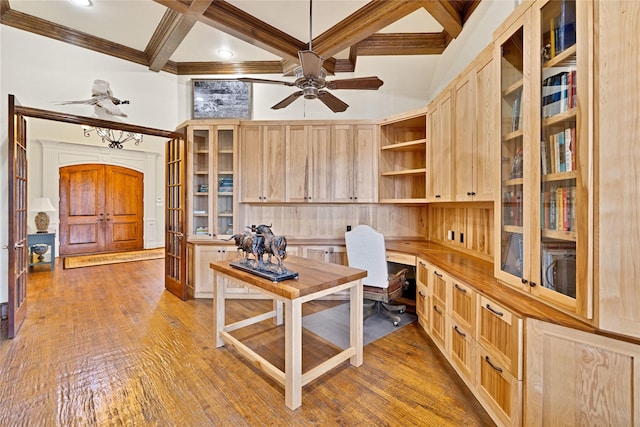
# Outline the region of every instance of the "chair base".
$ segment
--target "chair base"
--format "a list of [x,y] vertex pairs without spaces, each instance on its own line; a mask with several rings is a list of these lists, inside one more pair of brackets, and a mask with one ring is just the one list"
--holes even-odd
[[375,314],[383,314],[393,322],[394,326],[398,326],[401,321],[401,317],[394,313],[397,313],[403,314],[406,310],[406,305],[394,305],[386,303],[381,301],[377,301],[365,299],[363,303],[363,317],[365,320]]

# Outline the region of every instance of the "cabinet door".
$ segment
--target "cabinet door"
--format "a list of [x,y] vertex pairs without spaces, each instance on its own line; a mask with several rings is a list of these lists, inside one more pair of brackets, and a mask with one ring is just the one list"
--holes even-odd
[[262,153],[261,165],[262,165],[263,190],[262,201],[272,203],[281,203],[285,201],[286,191],[286,126],[266,125],[263,130],[263,144],[264,150]]
[[527,319],[526,338],[527,382],[526,380],[525,420],[526,426],[575,425],[608,426],[640,426],[640,409],[638,398],[640,394],[640,345],[634,344],[531,319]]
[[229,125],[231,126],[214,126],[215,144],[215,153],[213,169],[216,173],[217,181],[213,190],[212,194],[215,194],[213,212],[215,212],[215,227],[213,231],[218,238],[227,238],[234,234],[234,229],[237,199],[237,181],[236,177],[237,171],[237,126]]
[[431,337],[444,353],[446,353],[447,343],[447,317],[444,305],[433,297],[429,308],[430,314],[430,323],[431,327],[430,332]]
[[496,242],[495,273],[496,277],[529,293],[528,281],[530,276],[532,261],[529,249],[536,238],[529,232],[531,217],[528,210],[530,202],[530,191],[526,184],[529,175],[536,172],[532,169],[535,162],[527,157],[530,153],[524,150],[529,141],[530,116],[534,116],[529,109],[531,103],[529,78],[531,37],[530,32],[530,13],[527,11],[517,20],[497,39],[495,57],[499,63],[500,97],[500,146],[498,154],[497,173],[498,180],[495,203],[495,225],[500,229],[496,233]]
[[419,322],[425,330],[429,331],[430,327],[429,318],[429,307],[430,299],[428,295],[427,288],[423,283],[417,282],[416,287],[416,313],[418,317]]
[[377,158],[377,127],[374,125],[355,125],[354,130],[353,167],[354,171],[353,186],[353,196],[355,201],[359,203],[373,203],[377,202],[378,187],[377,186],[378,167]]
[[429,128],[428,126],[429,137],[427,142],[428,148],[428,160],[429,168],[428,172],[429,182],[428,198],[430,202],[447,201],[452,201],[452,136],[453,132],[452,125],[452,103],[451,90],[447,88],[438,99],[434,100],[430,107],[429,116]]
[[308,199],[309,202],[323,203],[331,201],[331,176],[332,172],[331,143],[331,130],[329,125],[310,126],[308,150],[310,154],[310,166],[308,169],[307,178],[309,190]]
[[332,128],[332,146],[331,150],[332,162],[332,198],[334,202],[345,203],[354,203],[354,161],[353,157],[354,149],[354,143],[353,126],[349,125],[334,125]]
[[287,198],[289,202],[295,203],[299,203],[308,201],[309,195],[309,188],[308,184],[310,164],[311,164],[308,140],[308,127],[303,125],[297,125],[295,126],[287,126],[287,164],[286,168],[287,174],[287,178],[286,182],[287,188]]
[[191,201],[191,212],[188,223],[189,235],[191,239],[210,239],[214,233],[213,214],[213,201],[212,196],[214,182],[210,167],[214,160],[213,151],[213,134],[210,126],[203,125],[199,126],[189,126],[188,131],[188,145],[189,171],[187,175],[189,181],[189,197]]
[[333,263],[343,265],[347,265],[346,248],[338,246],[311,246],[303,248],[303,257],[319,261]]
[[263,201],[263,178],[262,173],[263,157],[262,130],[260,126],[243,126],[242,127],[240,143],[240,166],[239,170],[241,189],[241,200],[246,203],[257,203]]
[[449,331],[448,330],[450,344],[449,355],[454,367],[463,378],[469,383],[473,384],[475,381],[475,366],[476,362],[475,357],[476,343],[471,334],[471,330],[459,323],[454,318],[450,318]]
[[[520,381],[506,368],[498,361],[494,359],[492,353],[488,351],[481,345],[478,345],[476,355],[476,368],[477,372],[476,377],[477,388],[480,398],[488,412],[494,414],[494,418],[499,418],[504,426],[518,426],[522,425],[522,381]],[[554,423],[548,425],[559,425]]]
[[476,131],[475,144],[473,152],[473,175],[474,185],[472,191],[476,193],[473,197],[473,201],[493,201],[495,182],[493,160],[495,156],[496,143],[499,139],[499,129],[498,103],[494,100],[499,90],[497,80],[498,71],[493,60],[490,50],[475,70],[476,87],[475,94],[476,106],[475,110],[476,118]]
[[510,371],[518,380],[522,378],[522,334],[523,320],[503,306],[499,305],[483,296],[479,296],[478,316],[478,321],[477,341],[492,353],[494,361]]
[[473,76],[473,71],[462,78],[454,87],[454,160],[455,170],[454,185],[454,197],[456,201],[465,201],[472,200],[474,195],[473,176],[473,150],[475,134],[475,82]]
[[476,302],[476,293],[474,289],[459,281],[452,279],[451,302],[451,315],[457,324],[467,331],[470,337],[475,337],[475,326],[476,322],[475,313],[477,303]]

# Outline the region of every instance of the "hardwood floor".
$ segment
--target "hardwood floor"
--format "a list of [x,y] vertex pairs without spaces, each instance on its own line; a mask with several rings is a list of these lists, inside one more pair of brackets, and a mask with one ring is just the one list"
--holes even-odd
[[[476,426],[495,425],[416,322],[364,347],[364,364],[358,369],[347,363],[303,388],[302,407],[293,412],[284,405],[284,389],[245,361],[232,349],[214,347],[212,332],[213,313],[211,300],[191,300],[183,302],[163,289],[163,259],[65,270],[59,265],[54,272],[34,272],[29,275],[28,315],[16,339],[0,341],[0,426],[228,426],[297,426],[320,425],[342,426],[365,425],[388,426]],[[283,327],[276,328],[270,320],[236,333],[268,360],[280,367],[284,366]],[[303,369],[314,366],[336,352],[329,344],[304,329]],[[271,307],[268,301],[240,300],[229,302],[227,313],[229,321]],[[327,308],[336,302],[328,301],[303,305],[306,314]]]

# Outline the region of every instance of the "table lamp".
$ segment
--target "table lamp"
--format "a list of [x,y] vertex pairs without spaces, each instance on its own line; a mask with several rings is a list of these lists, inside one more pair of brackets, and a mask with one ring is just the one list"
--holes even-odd
[[35,222],[37,233],[47,233],[49,225],[50,218],[47,212],[55,212],[56,210],[53,206],[48,198],[35,198],[30,205],[29,210],[34,212],[38,212],[35,217]]

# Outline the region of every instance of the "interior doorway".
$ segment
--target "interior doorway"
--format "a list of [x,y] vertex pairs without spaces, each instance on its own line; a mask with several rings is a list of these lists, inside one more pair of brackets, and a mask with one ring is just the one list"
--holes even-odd
[[124,167],[102,164],[81,164],[59,168],[60,179],[59,184],[60,204],[59,208],[60,218],[60,255],[73,255],[138,250],[143,248],[143,225],[144,173]]

